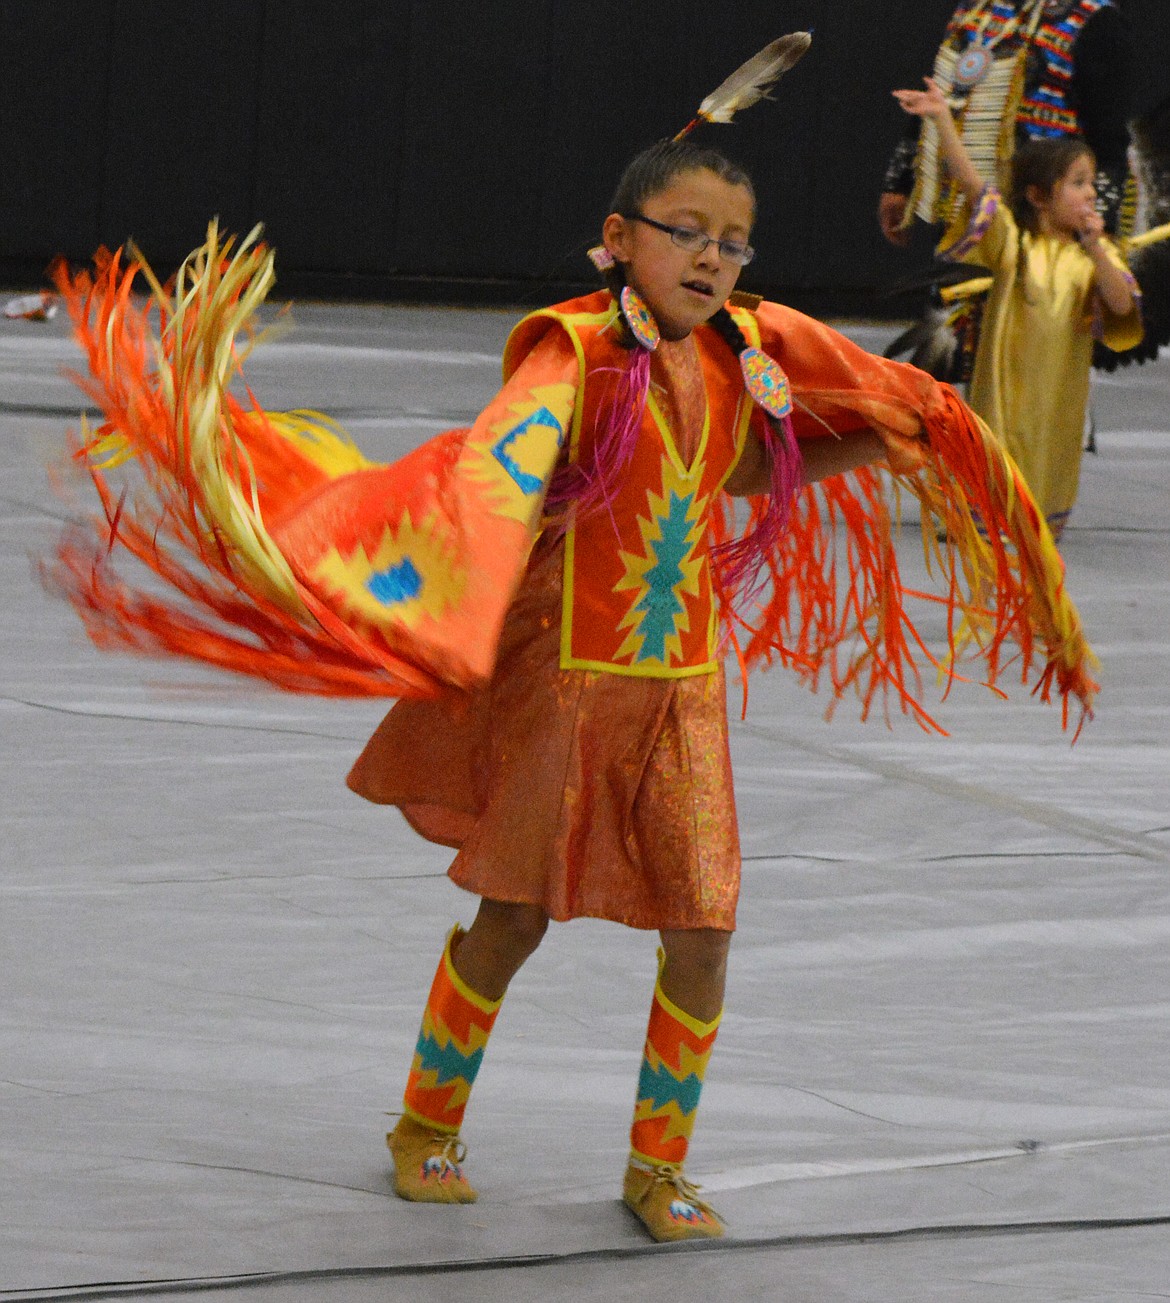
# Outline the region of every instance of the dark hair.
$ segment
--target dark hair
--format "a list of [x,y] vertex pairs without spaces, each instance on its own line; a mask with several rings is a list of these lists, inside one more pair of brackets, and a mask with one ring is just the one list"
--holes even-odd
[[[665,189],[682,173],[701,170],[709,171],[730,185],[744,187],[750,195],[754,212],[757,197],[751,179],[745,170],[715,149],[698,145],[687,139],[680,140],[664,139],[647,148],[634,157],[624,170],[610,203],[609,212],[615,212],[627,217],[640,212],[645,201]],[[709,322],[737,353],[746,347],[746,341],[724,306]],[[619,262],[602,274],[615,299],[619,297],[626,283],[624,269]],[[623,330],[623,346],[632,347],[635,341]]]
[[1064,136],[1029,140],[1019,147],[1013,157],[1009,193],[1009,205],[1019,227],[1035,233],[1037,226],[1037,212],[1027,193],[1030,187],[1036,187],[1045,198],[1050,197],[1056,185],[1067,173],[1079,157],[1086,156],[1095,163],[1095,155],[1085,140],[1079,136]]
[[665,139],[642,151],[627,165],[611,201],[609,210],[628,217],[639,211],[645,200],[665,189],[681,173],[698,170],[708,170],[729,184],[746,188],[751,196],[754,210],[756,199],[754,189],[748,173],[716,149],[699,146],[688,139],[678,141]]

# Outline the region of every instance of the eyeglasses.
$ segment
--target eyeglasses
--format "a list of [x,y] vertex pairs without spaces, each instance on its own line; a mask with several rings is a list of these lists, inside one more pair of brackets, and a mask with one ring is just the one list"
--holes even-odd
[[626,214],[627,220],[639,221],[668,234],[675,245],[693,254],[702,253],[710,244],[716,244],[721,257],[728,262],[745,267],[755,256],[754,248],[742,242],[717,239],[693,228],[671,226],[647,217],[640,213]]

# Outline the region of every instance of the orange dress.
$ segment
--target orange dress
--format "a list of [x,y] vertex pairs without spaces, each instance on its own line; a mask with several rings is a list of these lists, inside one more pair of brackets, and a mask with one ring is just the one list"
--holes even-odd
[[[733,928],[741,871],[727,731],[725,678],[722,668],[673,678],[562,667],[565,541],[547,531],[536,544],[520,590],[505,619],[495,673],[485,688],[469,692],[449,691],[435,701],[401,701],[388,714],[349,774],[349,786],[367,799],[399,806],[413,827],[429,840],[459,848],[448,874],[457,884],[486,898],[539,905],[554,920],[591,915],[639,928]],[[660,345],[652,361],[651,391],[684,465],[694,463],[708,407],[696,344],[690,339]],[[538,344],[554,367],[570,341],[556,330]]]

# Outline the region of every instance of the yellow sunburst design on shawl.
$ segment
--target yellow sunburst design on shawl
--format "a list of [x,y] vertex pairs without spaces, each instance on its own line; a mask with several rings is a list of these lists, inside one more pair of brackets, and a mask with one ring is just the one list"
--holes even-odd
[[533,387],[525,398],[510,403],[503,418],[489,425],[489,438],[469,441],[466,451],[469,478],[483,487],[485,498],[494,514],[528,525],[534,522],[540,501],[540,493],[555,463],[573,411],[575,388],[571,384],[560,383]]
[[680,474],[668,457],[662,456],[662,495],[649,491],[646,497],[651,516],[637,518],[643,546],[642,556],[623,551],[621,557],[627,573],[615,586],[615,591],[634,590],[635,596],[618,629],[630,629],[615,658],[632,657],[635,662],[654,660],[666,665],[682,654],[681,633],[690,631],[690,622],[684,595],[698,595],[702,558],[695,556],[695,548],[701,537],[706,498],[696,496],[697,476]]
[[361,544],[346,560],[334,546],[318,563],[312,573],[335,601],[338,597],[344,618],[356,617],[372,626],[398,625],[413,629],[423,615],[436,619],[461,600],[467,585],[467,572],[454,564],[450,539],[437,528],[435,517],[431,514],[415,527],[408,512],[404,512],[396,527],[385,526],[379,546],[372,557]]

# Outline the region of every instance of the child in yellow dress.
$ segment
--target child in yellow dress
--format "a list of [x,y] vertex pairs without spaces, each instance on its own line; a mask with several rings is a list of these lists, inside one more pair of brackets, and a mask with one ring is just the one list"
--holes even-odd
[[1077,494],[1094,337],[1118,352],[1140,343],[1143,331],[1136,283],[1113,244],[1103,236],[1104,224],[1096,209],[1095,156],[1081,136],[1031,140],[1014,154],[1009,200],[979,176],[962,142],[945,96],[929,77],[925,89],[894,92],[905,112],[937,122],[945,160],[970,207],[970,222],[958,240],[941,250],[946,257],[987,267],[993,278],[982,326],[970,391],[970,405],[1001,438],[1022,472],[1056,539],[1062,534]]

